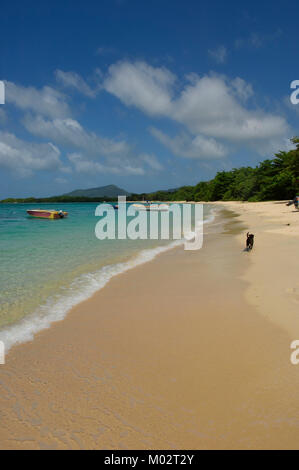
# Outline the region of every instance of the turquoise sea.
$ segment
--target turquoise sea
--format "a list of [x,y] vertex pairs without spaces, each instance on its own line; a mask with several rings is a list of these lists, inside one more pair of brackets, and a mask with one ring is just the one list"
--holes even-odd
[[[48,327],[53,322],[64,318],[69,309],[101,288],[115,275],[152,259],[161,252],[180,242],[171,240],[98,240],[95,235],[95,226],[99,219],[95,215],[96,203],[74,203],[70,204],[58,204],[37,205],[31,204],[0,204],[0,340],[4,341],[7,349],[15,343],[32,339],[34,333]],[[58,220],[33,219],[27,216],[26,210],[30,208],[59,209],[69,212],[69,218]],[[211,219],[211,209],[205,205],[204,213],[207,220]]]

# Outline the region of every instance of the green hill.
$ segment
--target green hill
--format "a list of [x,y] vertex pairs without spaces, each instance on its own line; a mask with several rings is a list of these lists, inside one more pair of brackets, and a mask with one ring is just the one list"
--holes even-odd
[[101,197],[114,198],[118,196],[128,196],[131,194],[126,191],[125,190],[114,185],[108,185],[106,186],[101,187],[86,189],[79,189],[63,195],[63,196],[70,197],[79,197],[96,198]]

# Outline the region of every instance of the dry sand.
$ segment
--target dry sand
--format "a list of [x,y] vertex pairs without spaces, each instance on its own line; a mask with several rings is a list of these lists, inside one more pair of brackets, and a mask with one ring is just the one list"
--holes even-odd
[[[299,448],[299,368],[290,364],[290,342],[299,337],[299,329],[296,313],[298,309],[298,257],[295,250],[299,216],[283,205],[231,204],[227,206],[241,214],[238,218],[231,212],[221,211],[214,224],[208,225],[203,250],[186,252],[180,248],[164,253],[153,261],[115,278],[91,299],[74,308],[65,320],[36,336],[33,342],[16,347],[8,354],[6,366],[0,366],[0,448],[25,449],[55,448],[66,449],[130,449]],[[256,235],[256,244],[252,253],[243,253],[244,237],[248,226]]]
[[[250,282],[245,296],[262,314],[282,327],[295,339],[299,338],[299,211],[292,206],[286,208],[286,201],[272,202],[246,203],[235,202],[221,203],[221,207],[226,207],[240,214],[238,220],[247,225],[250,232],[255,234],[255,245],[253,253],[249,253],[250,263],[242,278]],[[237,237],[240,245],[244,246],[244,234]]]

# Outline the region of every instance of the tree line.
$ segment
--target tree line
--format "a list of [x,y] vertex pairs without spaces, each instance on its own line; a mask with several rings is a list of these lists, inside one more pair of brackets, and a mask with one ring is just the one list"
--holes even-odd
[[[259,165],[254,168],[249,166],[231,170],[218,172],[212,180],[201,182],[194,186],[184,186],[176,190],[168,191],[159,191],[151,193],[133,194],[128,199],[135,201],[145,200],[166,201],[228,201],[233,200],[254,202],[261,201],[293,199],[296,194],[299,195],[299,137],[291,139],[296,148],[287,152],[281,151],[275,155],[273,159],[269,159],[262,161]],[[45,198],[7,199],[0,202],[7,203],[58,203],[81,202],[115,202],[117,198],[96,198],[61,196]]]
[[254,202],[261,201],[293,199],[296,194],[299,195],[299,138],[290,139],[296,148],[287,152],[281,151],[275,155],[273,159],[269,159],[262,161],[259,165],[254,168],[250,167],[243,167],[229,171],[224,171],[218,172],[212,180],[205,182],[200,182],[194,186],[184,186],[173,192],[166,192],[160,191],[145,195],[147,199],[151,200],[172,201],[229,201],[233,200]]

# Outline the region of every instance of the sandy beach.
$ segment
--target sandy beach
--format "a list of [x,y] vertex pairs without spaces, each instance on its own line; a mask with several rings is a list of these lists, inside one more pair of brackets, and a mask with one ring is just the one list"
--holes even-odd
[[[226,207],[239,214],[238,220],[247,226],[249,231],[255,234],[255,241],[254,256],[250,257],[250,262],[242,278],[249,283],[246,293],[246,299],[257,308],[260,313],[286,330],[294,339],[299,338],[299,318],[298,314],[299,302],[298,257],[296,253],[298,249],[299,221],[299,211],[292,206],[286,208],[286,201],[278,201],[274,202],[244,203],[235,202],[221,203],[221,207]],[[237,236],[240,245],[244,245],[244,233]]]
[[[206,226],[203,250],[186,252],[180,247],[166,252],[152,261],[113,278],[106,287],[71,311],[65,320],[38,334],[32,342],[14,347],[8,354],[5,366],[0,366],[0,449],[277,449],[298,448],[299,420],[299,368],[290,363],[290,343],[299,337],[299,301],[298,254],[299,213],[281,203],[215,203],[218,213],[214,222]],[[256,235],[254,250],[250,253],[244,251],[245,235],[249,230]]]

